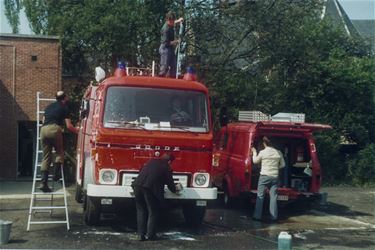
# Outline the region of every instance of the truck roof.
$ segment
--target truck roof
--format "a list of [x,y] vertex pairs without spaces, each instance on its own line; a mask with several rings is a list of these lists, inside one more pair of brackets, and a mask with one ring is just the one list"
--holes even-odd
[[228,123],[227,127],[238,131],[247,132],[253,132],[257,130],[260,131],[267,131],[290,132],[313,132],[322,130],[333,129],[330,125],[323,124],[307,123],[283,122],[267,121],[261,121],[257,122],[240,122]]
[[154,87],[169,88],[187,90],[195,90],[203,92],[208,93],[208,88],[201,83],[195,81],[191,81],[180,79],[169,78],[161,77],[139,76],[125,76],[123,77],[110,77],[103,81],[100,85],[106,85],[110,86],[117,85],[115,86],[122,85],[130,86],[147,87]]

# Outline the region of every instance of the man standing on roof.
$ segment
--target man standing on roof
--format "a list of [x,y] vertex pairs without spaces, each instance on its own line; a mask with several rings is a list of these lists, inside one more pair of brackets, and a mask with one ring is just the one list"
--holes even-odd
[[55,181],[61,178],[61,167],[64,161],[64,153],[63,144],[62,127],[65,122],[67,129],[74,133],[78,133],[79,129],[74,127],[69,116],[69,111],[67,105],[68,98],[63,91],[58,91],[56,94],[56,102],[53,103],[47,106],[44,113],[44,121],[40,131],[42,151],[43,153],[43,158],[41,168],[41,176],[42,174],[41,183],[39,189],[45,192],[51,192],[51,190],[48,186],[48,180],[49,168],[51,164],[52,160],[52,148],[56,150],[55,167],[54,179]]
[[174,51],[174,47],[180,42],[179,39],[175,40],[174,35],[175,31],[174,26],[176,24],[182,23],[183,19],[182,17],[176,20],[175,19],[175,12],[169,11],[166,15],[166,20],[161,30],[161,44],[159,48],[160,58],[160,67],[159,76],[165,77],[165,76],[174,78],[176,75],[176,56]]
[[278,150],[273,147],[270,139],[265,136],[262,138],[264,149],[257,154],[257,150],[253,147],[251,148],[252,152],[252,159],[255,164],[261,163],[261,170],[259,179],[258,183],[256,205],[253,217],[254,220],[261,220],[262,216],[264,197],[265,188],[267,187],[269,189],[270,199],[270,206],[269,208],[271,216],[271,219],[274,223],[278,219],[277,196],[278,179],[279,169],[285,167],[285,162],[282,153]]

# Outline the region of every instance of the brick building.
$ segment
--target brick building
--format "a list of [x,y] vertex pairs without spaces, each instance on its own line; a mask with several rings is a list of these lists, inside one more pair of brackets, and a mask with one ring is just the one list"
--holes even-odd
[[0,119],[1,123],[0,130],[0,180],[14,180],[20,177],[27,177],[32,175],[33,164],[35,159],[34,152],[36,140],[36,91],[42,91],[42,97],[49,98],[53,98],[57,90],[61,89],[61,49],[58,37],[52,36],[5,34],[0,34]]

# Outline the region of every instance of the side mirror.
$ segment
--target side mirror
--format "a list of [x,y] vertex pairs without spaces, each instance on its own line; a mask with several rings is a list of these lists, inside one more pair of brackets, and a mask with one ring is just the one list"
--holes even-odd
[[105,71],[99,66],[95,68],[95,78],[98,83],[102,81],[105,77]]
[[228,110],[224,107],[220,109],[219,118],[220,126],[222,127],[226,126],[229,122],[229,120],[227,111]]

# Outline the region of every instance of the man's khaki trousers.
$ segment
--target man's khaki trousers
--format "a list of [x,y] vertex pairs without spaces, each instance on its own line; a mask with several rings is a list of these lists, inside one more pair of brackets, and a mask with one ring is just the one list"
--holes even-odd
[[41,139],[41,143],[43,155],[42,165],[41,167],[41,171],[48,171],[49,167],[51,164],[53,155],[52,154],[52,149],[55,148],[56,154],[55,162],[63,164],[64,160],[63,140],[62,131],[61,127],[59,125],[55,124],[50,124],[48,125],[42,126],[40,133]]

